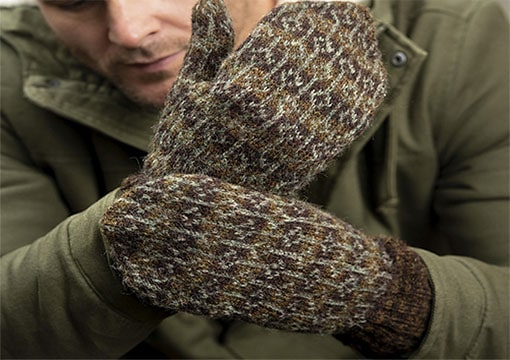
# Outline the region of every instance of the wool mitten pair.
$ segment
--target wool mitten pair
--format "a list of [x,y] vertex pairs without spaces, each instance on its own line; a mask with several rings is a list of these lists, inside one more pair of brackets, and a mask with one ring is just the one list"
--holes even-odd
[[431,294],[425,267],[417,255],[398,240],[368,237],[347,224],[305,203],[277,195],[292,196],[363,132],[384,95],[386,82],[369,13],[361,7],[348,3],[293,3],[278,7],[257,25],[250,37],[236,50],[232,50],[233,36],[231,24],[222,0],[202,0],[194,8],[192,42],[181,73],[169,95],[143,170],[125,181],[115,202],[100,221],[110,265],[119,276],[126,290],[151,306],[219,318],[237,319],[284,330],[331,334],[369,354],[402,354],[417,345],[426,325]]
[[275,9],[258,24],[245,42],[238,49],[233,50],[234,34],[228,13],[222,0],[198,1],[194,10],[192,40],[181,71],[169,94],[144,167],[144,173],[152,178],[173,173],[200,173],[259,190],[268,190],[277,194],[292,194],[304,186],[336,156],[347,148],[369,125],[375,110],[385,96],[386,74],[377,45],[372,17],[366,8],[349,3],[324,3],[306,2],[284,5]]

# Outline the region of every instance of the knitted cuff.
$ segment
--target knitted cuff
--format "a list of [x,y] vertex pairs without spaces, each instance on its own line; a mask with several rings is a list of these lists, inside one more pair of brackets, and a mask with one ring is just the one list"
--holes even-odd
[[423,339],[424,334],[428,326],[433,296],[427,268],[422,259],[410,248],[399,240],[388,238],[376,239],[380,243],[394,262],[389,271],[393,280],[390,284],[385,295],[378,299],[376,304],[367,315],[367,322],[361,327],[353,328],[343,334],[335,335],[338,339],[369,357],[375,358],[388,357],[404,357],[417,350]]

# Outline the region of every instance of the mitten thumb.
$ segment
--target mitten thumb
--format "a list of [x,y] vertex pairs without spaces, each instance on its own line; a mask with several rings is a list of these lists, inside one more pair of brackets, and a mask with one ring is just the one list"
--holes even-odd
[[184,81],[198,82],[211,80],[216,74],[223,60],[229,55],[233,48],[235,36],[231,19],[223,0],[199,0],[193,9],[192,18],[192,33],[190,47],[186,55],[177,83]]

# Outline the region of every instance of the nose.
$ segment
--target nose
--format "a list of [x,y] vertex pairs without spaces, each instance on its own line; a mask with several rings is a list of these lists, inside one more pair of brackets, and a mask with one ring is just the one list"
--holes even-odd
[[135,48],[141,45],[146,37],[158,32],[160,25],[155,13],[150,9],[149,2],[142,0],[107,0],[109,26],[108,33],[108,37],[111,42],[124,47],[131,48]]

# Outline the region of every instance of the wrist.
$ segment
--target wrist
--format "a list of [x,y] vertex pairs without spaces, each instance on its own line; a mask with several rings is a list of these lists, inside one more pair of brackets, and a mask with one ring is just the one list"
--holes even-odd
[[98,201],[83,212],[71,218],[68,227],[70,250],[74,260],[82,275],[103,303],[119,312],[125,317],[140,323],[156,323],[162,319],[162,313],[141,303],[132,295],[126,294],[119,279],[110,268],[99,226],[99,220],[106,210],[114,201],[119,191],[113,191]]
[[344,333],[335,336],[341,341],[368,356],[375,357],[383,357],[387,356],[398,357],[410,354],[419,347],[428,326],[433,296],[427,268],[420,256],[399,240],[387,238],[375,240],[380,242],[393,262],[389,272],[393,280],[389,285],[384,295],[376,299],[366,317],[366,322],[358,327],[350,329]]

